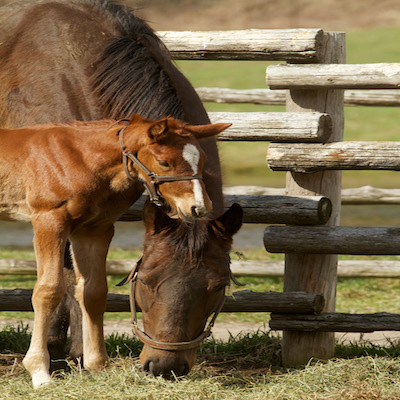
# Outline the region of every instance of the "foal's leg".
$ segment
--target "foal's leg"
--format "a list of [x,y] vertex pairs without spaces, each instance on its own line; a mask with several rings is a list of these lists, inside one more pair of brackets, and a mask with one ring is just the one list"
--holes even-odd
[[29,349],[23,361],[24,366],[31,373],[33,385],[36,388],[43,384],[50,382],[51,378],[49,372],[50,359],[47,347],[47,338],[50,319],[53,312],[61,300],[64,293],[63,270],[63,263],[64,251],[67,234],[64,229],[64,225],[60,218],[53,212],[47,212],[33,218],[32,221],[34,232],[34,241],[37,263],[37,281],[34,288],[32,298],[32,303],[34,311],[34,325],[32,337]]
[[64,369],[68,366],[65,360],[65,347],[67,340],[67,331],[70,326],[70,346],[69,355],[74,360],[82,359],[83,354],[82,335],[82,317],[80,307],[75,297],[75,291],[76,279],[73,267],[73,263],[70,248],[70,242],[67,241],[64,259],[64,280],[66,288],[66,292],[61,302],[52,317],[50,324],[48,339],[48,347],[51,359],[51,370]]
[[110,242],[113,236],[114,230],[113,225],[106,228],[101,228],[82,234],[75,234],[71,239],[74,263],[76,270],[77,284],[75,293],[77,299],[80,304],[82,313],[83,355],[84,367],[89,370],[94,370],[104,367],[108,357],[105,346],[103,330],[103,316],[106,305],[107,292],[106,269],[106,258]]

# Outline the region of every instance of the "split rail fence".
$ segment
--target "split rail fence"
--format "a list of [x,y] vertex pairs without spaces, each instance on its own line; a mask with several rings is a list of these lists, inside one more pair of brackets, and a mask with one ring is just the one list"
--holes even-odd
[[[334,331],[349,331],[400,330],[400,316],[391,314],[354,315],[334,313],[337,275],[348,276],[364,274],[368,276],[400,276],[396,262],[387,262],[378,269],[359,261],[341,263],[338,270],[338,254],[400,254],[400,228],[340,227],[339,220],[341,201],[355,204],[400,203],[400,190],[383,190],[366,187],[359,190],[341,190],[341,169],[356,169],[400,170],[400,142],[343,142],[344,120],[344,105],[375,105],[400,106],[400,94],[394,90],[400,86],[400,64],[345,65],[345,39],[343,33],[325,32],[318,29],[297,29],[292,30],[258,30],[211,32],[158,32],[177,60],[231,60],[286,61],[286,64],[272,65],[267,68],[267,85],[271,88],[243,91],[214,88],[197,89],[203,101],[230,102],[251,102],[261,104],[286,104],[286,112],[210,113],[212,122],[233,122],[233,126],[221,135],[220,140],[270,141],[267,157],[268,166],[275,171],[287,171],[286,188],[284,193],[245,188],[245,194],[230,193],[225,196],[227,206],[236,200],[244,207],[244,222],[268,224],[264,237],[265,248],[270,252],[285,253],[285,263],[270,265],[266,262],[251,262],[252,268],[243,267],[244,262],[235,262],[232,269],[235,274],[281,275],[284,269],[284,293],[253,293],[248,291],[236,292],[235,299],[228,299],[223,311],[272,311],[270,328],[283,331],[283,363],[288,366],[305,364],[311,357],[328,359],[334,353]],[[0,310],[30,310],[30,291],[17,289],[13,291],[0,291]],[[32,273],[35,267],[34,263],[0,260],[0,273]],[[110,294],[107,311],[128,311],[128,302],[126,296]],[[128,221],[140,219],[141,203],[136,203],[121,219]],[[125,273],[127,268],[123,263],[113,262],[108,265],[109,273]]]

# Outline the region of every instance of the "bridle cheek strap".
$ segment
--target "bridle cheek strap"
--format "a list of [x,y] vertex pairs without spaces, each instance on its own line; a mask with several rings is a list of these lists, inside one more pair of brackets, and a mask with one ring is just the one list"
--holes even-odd
[[162,196],[159,192],[158,186],[163,183],[170,182],[192,180],[201,180],[203,179],[201,174],[197,174],[186,176],[161,176],[151,171],[132,153],[126,150],[126,147],[123,142],[123,135],[127,125],[118,131],[120,145],[122,150],[122,159],[126,174],[130,180],[137,181],[136,177],[132,176],[128,166],[128,159],[148,177],[149,181],[143,179],[141,180],[149,196],[151,202],[158,206],[164,206],[164,200]]
[[223,307],[225,300],[225,296],[214,313],[205,330],[196,338],[190,341],[170,343],[157,341],[153,339],[138,327],[137,314],[137,308],[135,298],[136,281],[138,270],[142,261],[142,257],[140,257],[129,275],[116,285],[119,286],[123,285],[129,282],[130,286],[130,305],[133,328],[136,337],[146,345],[157,350],[172,351],[178,351],[189,350],[197,348],[203,340],[210,336],[213,327],[217,318]]
[[162,342],[154,340],[137,326],[138,324],[136,312],[135,289],[136,285],[136,275],[133,280],[130,281],[130,301],[133,329],[136,337],[146,345],[157,350],[172,351],[178,351],[189,350],[197,348],[203,340],[210,336],[217,317],[220,312],[221,311],[225,301],[225,296],[223,299],[206,328],[198,337],[190,341],[170,343],[166,342]]

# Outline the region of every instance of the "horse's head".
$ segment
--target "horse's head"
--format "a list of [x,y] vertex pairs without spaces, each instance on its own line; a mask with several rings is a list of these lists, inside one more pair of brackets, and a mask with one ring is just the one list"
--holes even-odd
[[[139,179],[144,183],[152,200],[156,202],[162,197],[177,215],[180,219],[191,220],[204,217],[212,211],[212,204],[202,179],[202,173],[205,160],[205,155],[200,146],[199,141],[216,135],[231,125],[229,124],[189,125],[172,118],[167,118],[157,121],[149,120],[134,114],[126,131],[125,145],[130,154],[130,158],[133,164],[130,168],[135,170]],[[141,162],[135,163],[134,156]]]
[[140,357],[144,369],[155,375],[170,376],[187,374],[195,362],[198,345],[205,336],[204,331],[208,320],[213,313],[219,313],[225,299],[225,288],[230,285],[231,276],[229,255],[233,236],[241,227],[243,215],[242,208],[236,203],[220,217],[214,220],[199,220],[189,224],[170,218],[160,209],[148,203],[145,207],[144,219],[146,228],[143,259],[137,273],[134,295],[136,303],[142,310],[144,332],[139,331],[144,344]]

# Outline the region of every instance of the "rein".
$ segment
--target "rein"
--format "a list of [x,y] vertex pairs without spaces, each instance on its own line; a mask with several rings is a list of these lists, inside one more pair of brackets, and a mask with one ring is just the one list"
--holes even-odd
[[[146,167],[133,153],[129,152],[124,144],[123,139],[124,132],[128,125],[118,130],[119,141],[122,151],[122,159],[125,171],[129,179],[133,181],[138,180],[130,173],[128,166],[128,159],[149,178],[149,182],[145,180],[142,180],[151,202],[160,207],[164,205],[164,199],[159,190],[159,185],[163,183],[170,182],[192,180],[199,180],[203,179],[202,174],[196,174],[188,176],[161,176],[153,172]],[[121,119],[112,125],[107,129],[111,129],[116,124],[120,122],[129,122],[129,120]]]
[[142,257],[141,256],[127,277],[122,280],[117,286],[121,286],[127,284],[129,281],[130,287],[130,304],[134,334],[135,334],[137,338],[145,344],[155,349],[170,351],[179,351],[197,348],[203,340],[211,335],[211,332],[217,317],[222,309],[225,301],[225,297],[216,310],[206,328],[198,337],[190,341],[172,343],[156,341],[139,328],[137,318],[137,310],[135,298],[136,278],[137,278],[138,270],[142,261]]

